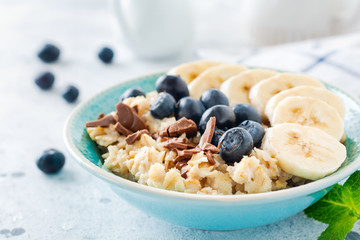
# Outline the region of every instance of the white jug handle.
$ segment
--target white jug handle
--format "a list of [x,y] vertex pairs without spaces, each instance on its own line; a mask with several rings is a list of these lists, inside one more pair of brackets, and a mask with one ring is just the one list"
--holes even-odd
[[335,16],[339,22],[341,22],[347,24],[351,22],[357,15],[360,15],[359,10],[360,5],[360,1],[358,0],[334,0],[334,6],[337,13]]
[[122,4],[120,2],[123,0],[110,0],[110,6],[112,9],[115,16],[115,17],[120,25],[123,31],[123,32],[127,32],[128,29],[125,28],[127,28],[125,22],[125,20],[122,13]]

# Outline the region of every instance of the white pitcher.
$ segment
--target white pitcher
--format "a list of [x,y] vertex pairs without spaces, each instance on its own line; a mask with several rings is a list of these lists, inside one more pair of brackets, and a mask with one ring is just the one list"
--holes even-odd
[[319,37],[340,33],[350,25],[356,18],[360,16],[359,9],[360,0],[244,0],[241,11],[242,23],[241,29],[244,42],[250,45],[268,45]]
[[190,5],[188,0],[112,0],[112,7],[119,23],[121,27],[124,39],[133,52],[140,57],[153,59],[170,57],[177,55],[183,51],[187,51],[192,45],[194,34],[193,17]]

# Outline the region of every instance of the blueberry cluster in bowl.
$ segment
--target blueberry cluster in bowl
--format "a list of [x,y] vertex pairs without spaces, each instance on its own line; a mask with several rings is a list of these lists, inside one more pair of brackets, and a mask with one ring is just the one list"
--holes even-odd
[[[240,103],[231,108],[227,97],[220,91],[216,89],[209,89],[202,94],[199,100],[189,96],[189,91],[186,82],[178,76],[172,75],[163,75],[156,80],[156,89],[159,94],[157,98],[151,103],[150,112],[154,118],[161,119],[168,117],[173,116],[178,120],[184,117],[192,120],[196,123],[201,134],[203,134],[210,117],[216,117],[216,125],[213,137],[211,143],[219,148],[222,159],[228,163],[239,162],[243,156],[251,153],[253,147],[260,147],[264,134],[264,130],[262,126],[262,119],[260,114],[252,105],[245,103]],[[145,96],[145,94],[140,88],[131,88],[124,92],[120,98],[120,102],[129,97]]]

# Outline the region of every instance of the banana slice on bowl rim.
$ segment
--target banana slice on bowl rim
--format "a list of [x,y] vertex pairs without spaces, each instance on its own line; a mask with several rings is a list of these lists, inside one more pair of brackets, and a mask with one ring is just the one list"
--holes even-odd
[[340,140],[344,133],[344,122],[338,113],[335,108],[323,101],[315,98],[310,97],[294,96],[289,96],[279,102],[277,106],[274,111],[273,116],[270,120],[271,126],[283,123],[297,123],[297,124],[309,126],[321,129],[338,140]]
[[333,137],[321,130],[313,127],[305,126],[294,123],[283,123],[267,129],[263,142],[263,149],[278,160],[279,166],[286,172],[306,179],[315,180],[322,178],[336,171],[344,161],[346,158],[346,147]]
[[253,87],[252,87],[250,91],[249,96],[251,103],[260,113],[265,120],[266,118],[265,113],[264,113],[266,105],[270,98],[282,91],[296,87],[306,85],[315,87],[324,88],[325,90],[325,86],[319,81],[315,79],[305,75],[299,74],[286,73],[282,73],[261,81]]
[[229,99],[229,106],[233,106],[239,103],[246,103],[250,104],[249,93],[250,89],[259,82],[270,77],[274,76],[278,74],[278,72],[270,70],[262,69],[250,69],[246,71],[237,75],[231,77],[221,84],[220,89]]
[[179,76],[188,84],[194,80],[196,78],[203,72],[208,69],[212,67],[224,64],[223,62],[204,60],[197,60],[199,61],[195,61],[182,64],[171,69],[167,72],[167,75],[177,75]]
[[271,98],[266,105],[265,114],[269,120],[272,119],[273,114],[276,108],[280,101],[281,101],[287,97],[292,96],[298,96],[311,97],[319,99],[324,101],[331,106],[335,108],[341,117],[344,118],[345,112],[345,107],[340,97],[333,93],[325,89],[320,88],[311,86],[301,86],[282,91]]
[[207,90],[212,88],[219,89],[221,84],[226,80],[233,76],[238,74],[247,70],[247,68],[243,66],[236,64],[221,64],[223,65],[216,66],[208,69],[203,72],[188,85],[190,96],[199,99],[202,93]]

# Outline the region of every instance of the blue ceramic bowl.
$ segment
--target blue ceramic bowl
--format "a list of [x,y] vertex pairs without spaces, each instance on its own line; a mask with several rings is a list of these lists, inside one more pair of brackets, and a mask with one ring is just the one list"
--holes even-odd
[[268,224],[281,220],[298,213],[317,201],[329,191],[334,184],[344,179],[360,167],[360,162],[358,158],[360,151],[359,139],[360,133],[360,105],[358,101],[343,91],[329,84],[325,84],[328,89],[341,97],[346,107],[346,113],[345,126],[347,138],[345,142],[347,150],[347,159],[336,172],[324,178],[308,184],[288,189],[271,192],[255,194],[227,196],[200,195],[163,190],[139,184],[120,177],[103,168],[99,151],[96,145],[89,137],[84,127],[86,122],[95,119],[100,112],[112,112],[120,96],[127,88],[139,86],[147,92],[155,90],[155,80],[164,73],[158,73],[130,80],[130,81],[116,85],[101,92],[76,108],[67,121],[65,128],[65,142],[70,153],[79,164],[94,175],[104,180],[119,196],[138,208],[151,215],[175,224],[193,228],[211,230],[231,230],[247,228]]

